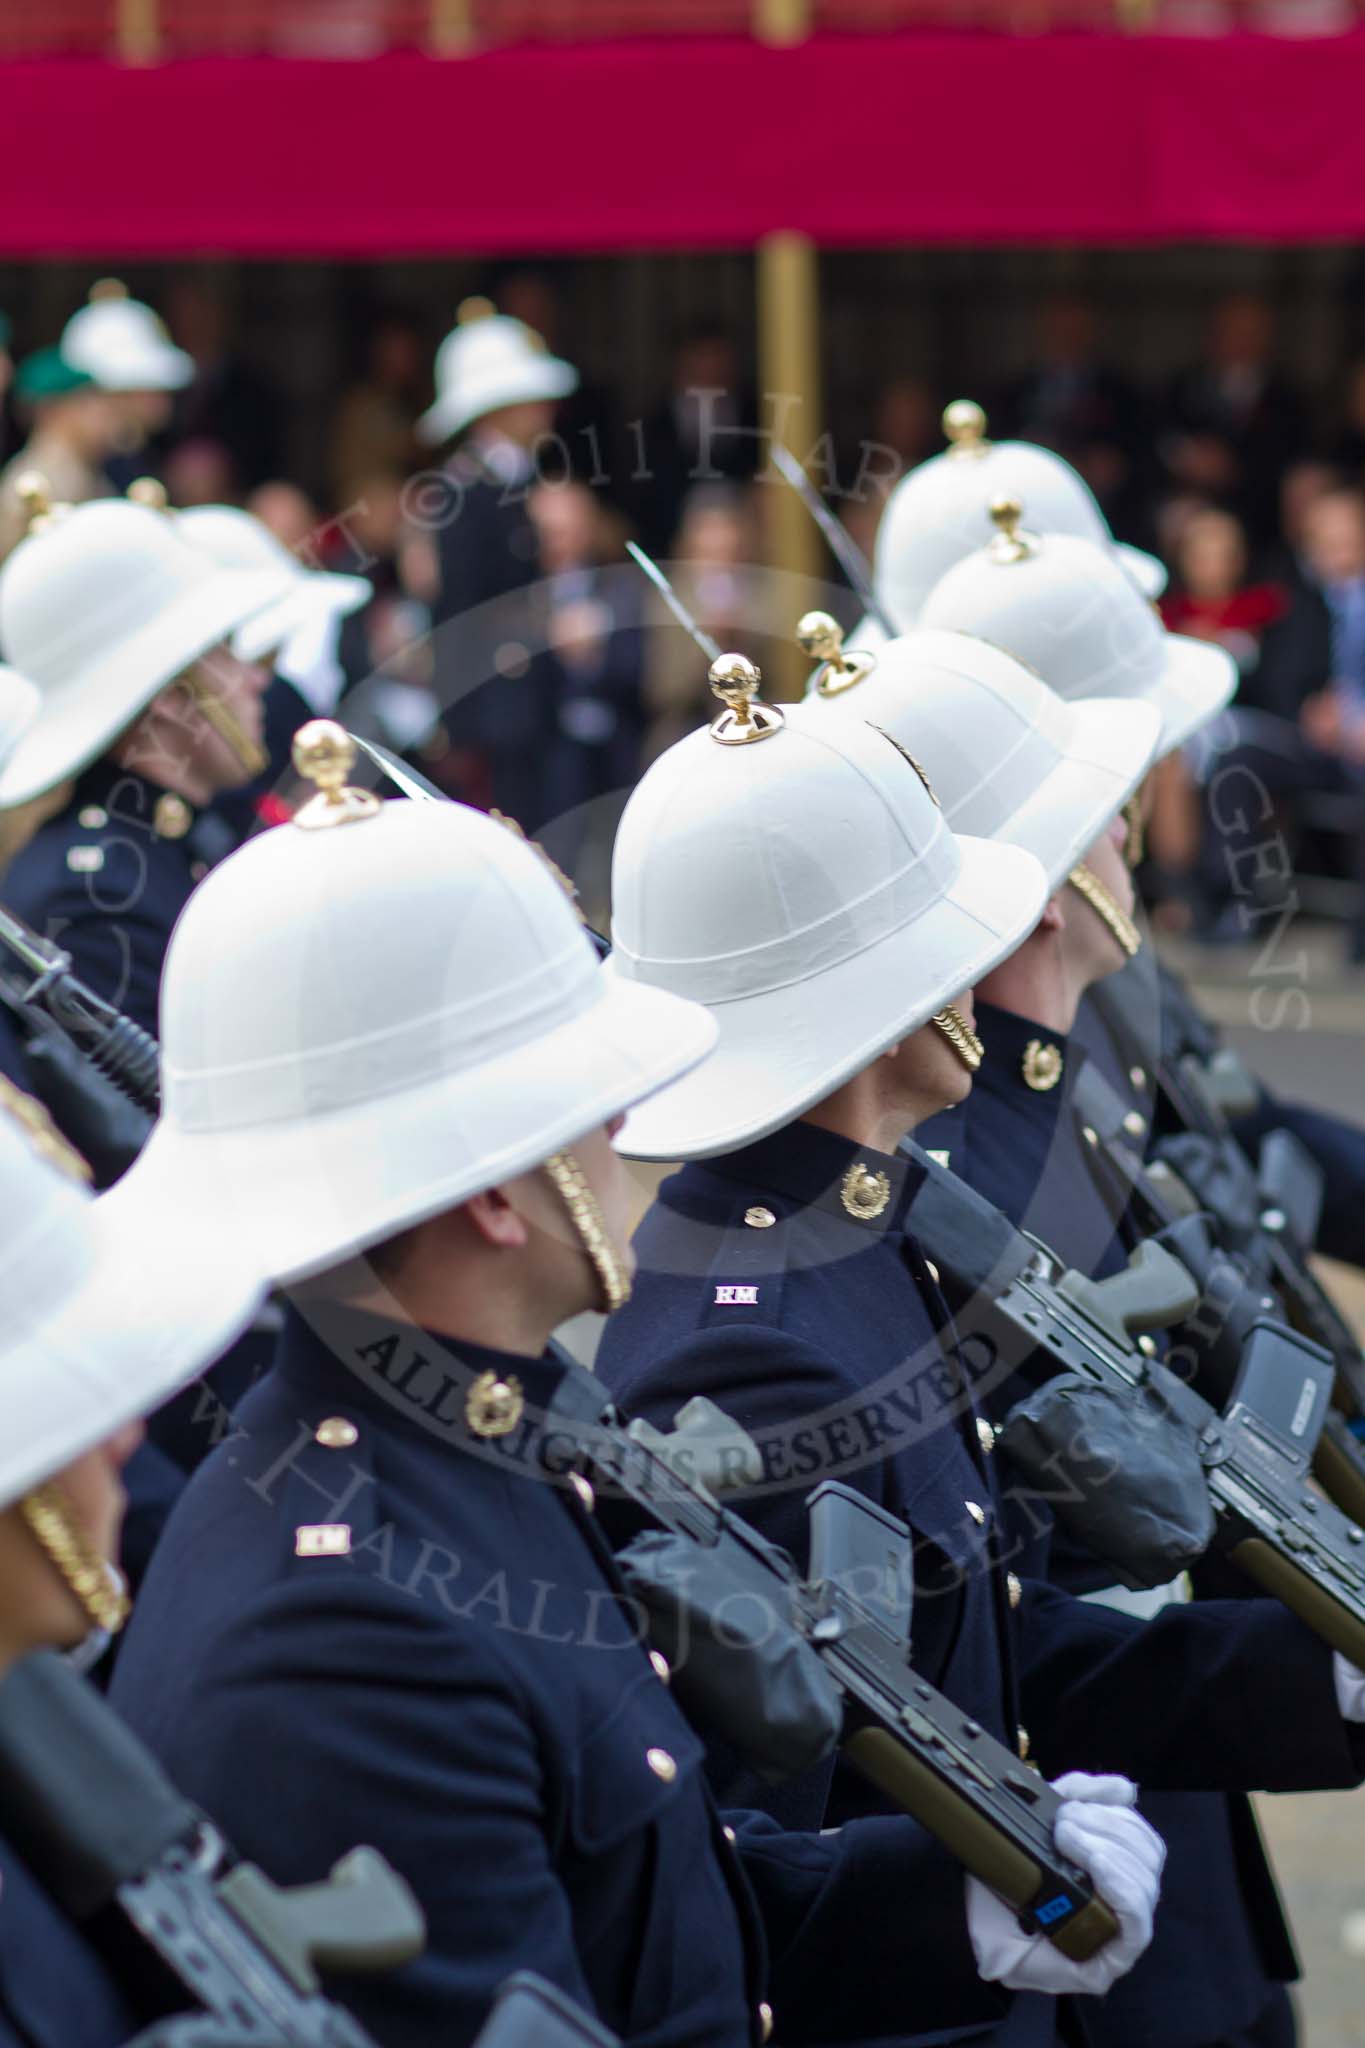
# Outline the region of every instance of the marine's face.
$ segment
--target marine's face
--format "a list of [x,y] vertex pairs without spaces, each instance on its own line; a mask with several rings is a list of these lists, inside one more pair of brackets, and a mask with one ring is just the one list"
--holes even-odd
[[[0,1639],[14,1656],[39,1647],[70,1648],[81,1642],[92,1628],[89,1615],[24,1522],[17,1503],[0,1513]],[[117,1560],[126,1500],[121,1472],[144,1435],[141,1423],[134,1423],[120,1430],[53,1476],[74,1525],[95,1554],[112,1562]]]

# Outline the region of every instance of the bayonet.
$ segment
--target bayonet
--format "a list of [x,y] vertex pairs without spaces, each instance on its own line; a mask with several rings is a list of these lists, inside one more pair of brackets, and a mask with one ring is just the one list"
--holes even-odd
[[796,491],[821,533],[863,608],[892,640],[899,636],[899,629],[878,596],[870,569],[865,557],[843,524],[830,511],[802,466],[785,446],[775,443],[771,457],[774,465],[787,483]]
[[719,645],[693,618],[661,570],[645,552],[634,541],[627,541],[626,551],[655,587],[671,614],[690,636],[703,654],[710,665],[721,659],[722,651]]

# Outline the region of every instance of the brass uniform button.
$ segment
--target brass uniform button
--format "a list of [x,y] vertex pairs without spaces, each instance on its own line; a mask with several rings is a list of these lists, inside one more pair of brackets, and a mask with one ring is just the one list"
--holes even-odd
[[573,1472],[570,1476],[571,1483],[578,1499],[586,1512],[591,1513],[595,1510],[595,1493],[591,1484],[581,1473]]
[[765,2001],[758,2006],[759,2038],[761,2044],[765,2044],[770,2040],[773,2030],[774,2020],[771,2006]]
[[1092,1147],[1097,1147],[1099,1143],[1098,1135],[1092,1126],[1087,1125],[1082,1127],[1082,1135],[1085,1143]]
[[924,1265],[929,1277],[936,1286],[940,1284],[940,1271],[932,1260],[924,1259]]
[[348,1448],[357,1442],[359,1434],[357,1426],[348,1419],[338,1416],[324,1418],[315,1431],[315,1441],[325,1448]]
[[1146,1135],[1147,1127],[1145,1119],[1136,1111],[1131,1111],[1122,1118],[1122,1127],[1126,1134],[1136,1139],[1141,1139]]
[[1157,1346],[1154,1339],[1149,1334],[1142,1334],[1137,1339],[1137,1346],[1140,1352],[1148,1358],[1155,1357],[1157,1353]]
[[976,1428],[980,1450],[987,1455],[991,1454],[995,1447],[997,1433],[989,1421],[983,1417],[978,1417],[976,1421]]
[[646,1759],[650,1769],[665,1783],[672,1783],[677,1777],[677,1764],[671,1754],[661,1747],[652,1747],[647,1750]]
[[777,1219],[773,1211],[763,1205],[754,1205],[745,1210],[744,1223],[749,1227],[756,1229],[765,1229],[774,1225]]
[[1009,1605],[1012,1610],[1019,1608],[1022,1597],[1022,1588],[1020,1580],[1014,1573],[1010,1572],[1006,1578],[1006,1586]]
[[1030,1738],[1027,1730],[1021,1724],[1016,1731],[1017,1752],[1022,1761],[1028,1761],[1030,1752]]
[[1140,1091],[1146,1088],[1147,1082],[1146,1070],[1140,1065],[1134,1065],[1129,1071],[1130,1082],[1134,1089]]
[[968,1516],[978,1526],[984,1526],[986,1519],[985,1511],[978,1503],[969,1500],[964,1503]]
[[1036,1092],[1049,1092],[1057,1086],[1063,1071],[1063,1059],[1060,1049],[1054,1044],[1032,1038],[1025,1047],[1021,1063],[1022,1076],[1027,1087]]
[[182,839],[188,832],[193,822],[193,812],[186,800],[174,792],[165,792],[157,799],[153,812],[153,828],[156,835],[161,838],[171,840]]
[[727,1824],[724,1824],[722,1830],[726,1842],[733,1846],[736,1842],[737,1837],[734,1828]]
[[465,1406],[466,1423],[472,1434],[482,1438],[497,1438],[511,1433],[520,1422],[524,1406],[521,1384],[514,1375],[503,1381],[490,1369],[478,1376],[469,1389]]
[[103,807],[94,804],[83,806],[78,814],[78,823],[83,829],[94,830],[103,828],[108,822],[107,813]]
[[885,1172],[872,1170],[858,1161],[848,1169],[841,1185],[841,1200],[846,1212],[858,1220],[873,1220],[885,1210],[890,1200],[890,1182]]
[[667,1660],[662,1653],[656,1650],[649,1650],[649,1662],[655,1674],[663,1684],[668,1684],[671,1677],[671,1670]]

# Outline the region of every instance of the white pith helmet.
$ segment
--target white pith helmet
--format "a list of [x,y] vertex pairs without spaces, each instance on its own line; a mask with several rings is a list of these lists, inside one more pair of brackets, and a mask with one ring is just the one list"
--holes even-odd
[[143,504],[103,499],[40,516],[0,569],[0,648],[9,662],[41,693],[41,711],[0,773],[0,809],[22,804],[82,769],[101,754],[174,678],[290,587],[281,571],[221,571],[178,535],[172,518]]
[[1072,536],[1024,531],[1019,520],[1032,517],[1015,500],[995,502],[996,539],[948,571],[928,597],[920,624],[980,635],[1032,666],[1062,697],[1140,698],[1155,705],[1163,722],[1157,758],[1173,750],[1226,705],[1236,688],[1237,668],[1227,652],[1211,643],[1167,632],[1153,604],[1139,593],[1110,550]]
[[570,364],[550,354],[540,336],[518,319],[498,313],[488,300],[473,298],[459,308],[456,327],[440,342],[435,361],[436,400],[415,424],[419,437],[430,445],[440,444],[480,417],[505,406],[539,400],[553,401],[569,395],[578,387],[578,373]]
[[289,586],[278,600],[252,616],[232,635],[232,650],[242,659],[252,663],[287,646],[297,633],[310,630],[328,619],[346,617],[371,599],[374,588],[366,578],[307,567],[256,516],[234,507],[213,505],[188,508],[176,516],[177,532],[221,568],[255,572],[270,571],[289,579]]
[[[853,642],[846,653],[837,647],[812,678],[806,703],[817,717],[865,719],[897,740],[922,764],[952,830],[1023,847],[1039,859],[1055,891],[1142,781],[1161,735],[1162,720],[1155,706],[1140,699],[1061,699],[1035,672],[987,641],[943,629],[919,628],[878,648],[873,661]],[[806,645],[808,619],[797,630]]]
[[945,410],[944,427],[953,445],[910,470],[891,491],[878,531],[875,553],[875,580],[879,598],[903,631],[920,622],[922,609],[932,587],[956,562],[984,545],[991,536],[990,503],[1001,497],[1023,501],[1036,531],[1063,533],[1087,539],[1111,552],[1144,595],[1157,598],[1165,588],[1168,574],[1158,558],[1114,539],[1099,506],[1082,477],[1059,456],[1035,444],[1017,441],[991,442],[985,439],[986,416],[975,402],[960,399]]
[[150,307],[130,297],[121,282],[107,278],[91,288],[89,303],[74,314],[63,329],[59,348],[67,361],[87,373],[100,388],[112,392],[181,390],[191,382],[196,368],[192,357],[173,344],[163,322]]
[[[621,986],[662,988],[707,1004],[719,1025],[718,1047],[706,1065],[631,1112],[618,1144],[629,1155],[652,1159],[701,1158],[730,1150],[784,1126],[918,1027],[1017,946],[1041,915],[1048,887],[1037,860],[1016,848],[953,834],[915,764],[896,741],[864,722],[803,705],[754,708],[751,719],[770,727],[757,744],[738,710],[676,744],[652,764],[625,807],[613,858],[613,951],[605,970]],[[755,688],[756,671],[739,656],[726,656],[711,671],[736,704]]]
[[245,1245],[261,1276],[281,1283],[320,1271],[386,1237],[536,1166],[703,1059],[716,1034],[706,1011],[655,989],[619,987],[606,979],[563,886],[536,850],[504,826],[458,803],[385,802],[340,789],[354,749],[340,728],[316,720],[295,739],[296,764],[327,788],[293,823],[249,841],[213,869],[188,902],[170,940],[161,990],[164,1115],[122,1184],[156,1200],[181,1187],[201,1192],[233,1241]]
[[228,1347],[254,1314],[264,1291],[230,1246],[206,1231],[204,1215],[181,1198],[148,1205],[118,1189],[96,1199],[74,1174],[79,1164],[35,1103],[0,1081],[0,1205],[8,1222],[0,1246],[0,1395],[6,1422],[0,1445],[0,1507],[6,1506],[132,1419],[159,1405]]

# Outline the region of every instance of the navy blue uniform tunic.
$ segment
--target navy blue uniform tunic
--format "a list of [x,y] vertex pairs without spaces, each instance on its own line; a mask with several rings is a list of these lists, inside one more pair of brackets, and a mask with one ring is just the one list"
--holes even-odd
[[[509,1972],[531,1966],[585,2003],[630,2043],[722,2048],[759,2039],[759,2000],[772,2002],[779,2041],[903,2040],[953,2026],[977,2028],[1008,2001],[977,1978],[966,1935],[960,1870],[904,1818],[871,1819],[831,1837],[784,1834],[763,1814],[733,1815],[733,1847],[705,1785],[702,1745],[645,1655],[596,1515],[568,1486],[546,1484],[528,1444],[564,1369],[555,1359],[510,1357],[333,1308],[324,1337],[291,1308],[276,1367],[241,1404],[236,1428],[190,1481],[153,1562],[115,1676],[112,1698],[190,1796],[216,1816],[235,1845],[282,1882],[314,1880],[355,1842],[374,1843],[412,1883],[429,1921],[428,1953],[389,1979],[333,1985],[389,2048],[470,2041]],[[485,1372],[521,1382],[525,1429],[494,1442],[471,1433],[465,1404],[471,1376]]]
[[[1153,1945],[1104,2003],[1112,2048],[1142,2048],[1156,2038],[1180,2048],[1293,2035],[1281,1980],[1298,1975],[1292,1944],[1248,1801],[1237,1794],[1143,1792],[1142,1809],[1168,1842],[1169,1855]],[[1021,1227],[1035,1234],[1076,1269],[1098,1278],[1120,1269],[1135,1241],[1126,1215],[1115,1221],[1090,1168],[1082,1121],[1072,1096],[1088,1054],[1076,1040],[978,999],[976,1025],[987,1052],[966,1103],[923,1126],[917,1140],[946,1154],[953,1170]],[[1102,1562],[1060,1541],[1052,1551],[1051,1576],[1076,1592],[1111,1586],[1114,1574]],[[1145,1116],[1146,1101],[1129,1076],[1122,1076],[1131,1114]],[[1001,1408],[1026,1389],[1016,1383],[999,1390]]]
[[[844,1478],[906,1520],[917,1541],[913,1661],[926,1677],[1005,1740],[1022,1724],[1047,1776],[1066,1769],[1117,1770],[1166,1789],[1285,1789],[1357,1783],[1365,1756],[1338,1714],[1329,1652],[1292,1614],[1268,1601],[1234,1600],[1170,1607],[1148,1624],[1045,1584],[1048,1531],[1021,1527],[1001,1511],[983,1406],[993,1387],[957,1358],[948,1310],[905,1223],[919,1177],[915,1167],[801,1122],[728,1156],[688,1166],[664,1183],[636,1238],[640,1269],[632,1302],[608,1325],[597,1365],[624,1402],[660,1422],[698,1393],[724,1406],[758,1439],[766,1482],[733,1503],[771,1536],[800,1551],[804,1496],[822,1477]],[[828,1818],[840,1819],[843,1785],[837,1778]]]

